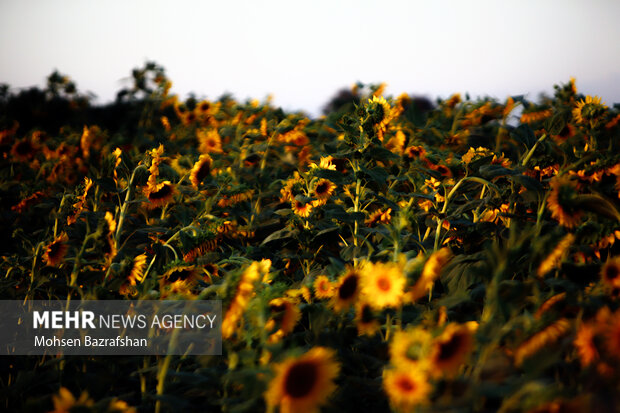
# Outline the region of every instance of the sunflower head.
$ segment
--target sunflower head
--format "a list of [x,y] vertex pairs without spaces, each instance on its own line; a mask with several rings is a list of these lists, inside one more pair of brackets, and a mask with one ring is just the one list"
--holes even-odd
[[601,270],[601,278],[603,282],[607,288],[612,290],[620,287],[620,256],[616,256],[618,257],[609,258],[603,266]]
[[220,135],[216,129],[207,129],[201,128],[196,131],[197,138],[199,143],[199,151],[204,154],[209,153],[222,153],[222,143]]
[[606,112],[607,106],[601,102],[601,98],[596,96],[593,97],[588,95],[586,98],[578,102],[572,112],[575,123],[579,124],[581,123],[588,124],[592,127],[601,119]]
[[38,149],[29,139],[23,139],[16,142],[11,148],[10,152],[13,158],[13,160],[23,162],[27,161],[33,158],[36,153]]
[[374,312],[371,306],[366,302],[362,301],[358,301],[356,308],[356,314],[355,319],[358,332],[358,335],[374,336],[381,328],[378,320],[375,316]]
[[547,203],[553,218],[557,220],[562,226],[569,228],[575,228],[581,221],[583,211],[578,208],[575,201],[577,194],[577,186],[575,182],[566,177],[555,177],[550,181],[551,191],[547,199]]
[[43,258],[47,265],[55,267],[61,263],[65,256],[68,250],[68,237],[66,233],[62,233],[54,239],[51,243],[47,245]]
[[269,407],[279,406],[282,413],[305,412],[318,412],[321,405],[325,404],[329,397],[336,389],[335,380],[339,373],[340,368],[335,359],[335,351],[322,347],[315,347],[303,355],[297,358],[290,358],[275,366],[275,376],[271,381],[265,395],[266,402]]
[[368,104],[366,110],[372,122],[377,125],[381,126],[385,126],[391,119],[392,109],[388,102],[382,97],[373,96],[372,98],[368,100]]
[[397,263],[366,263],[362,268],[362,274],[361,283],[362,291],[365,296],[370,298],[369,303],[372,308],[379,310],[389,307],[396,308],[402,304],[406,279],[402,269]]
[[314,289],[314,294],[317,299],[326,299],[331,298],[334,294],[334,286],[327,276],[323,275],[320,275],[316,277],[313,285]]
[[146,192],[147,197],[150,203],[150,208],[156,208],[167,204],[171,201],[174,196],[176,192],[176,186],[169,181],[165,181],[158,184],[151,185],[147,185]]
[[399,411],[406,412],[411,411],[417,406],[428,403],[428,396],[432,389],[424,372],[419,369],[405,369],[401,367],[396,369],[384,370],[383,379],[383,386],[393,408]]
[[424,365],[427,361],[431,346],[432,340],[431,334],[427,331],[420,327],[416,327],[401,331],[397,331],[394,335],[389,347],[390,353],[390,360],[392,365],[407,368],[416,368]]
[[272,316],[266,324],[266,328],[271,334],[267,341],[273,343],[277,342],[284,336],[292,332],[295,326],[301,317],[301,314],[298,301],[287,297],[275,298],[269,302],[269,309]]
[[333,193],[337,186],[332,182],[327,179],[320,179],[316,184],[314,188],[314,194],[316,198],[315,204],[322,205],[326,203]]
[[432,366],[431,372],[435,375],[453,376],[457,373],[459,368],[467,359],[473,347],[474,341],[473,333],[475,330],[476,325],[468,323],[464,325],[452,323],[447,325],[443,333],[434,340],[430,361]]
[[207,154],[202,154],[204,155],[200,155],[199,159],[194,165],[191,171],[190,176],[190,180],[194,188],[197,189],[204,179],[210,175],[213,161],[211,157]]
[[309,217],[311,212],[313,208],[313,206],[312,202],[305,202],[298,199],[293,199],[291,202],[291,207],[294,213],[299,216],[305,218]]
[[350,307],[358,298],[360,291],[361,276],[358,269],[352,268],[348,268],[344,274],[339,279],[335,288],[334,294],[330,302],[332,308],[336,311],[341,311]]

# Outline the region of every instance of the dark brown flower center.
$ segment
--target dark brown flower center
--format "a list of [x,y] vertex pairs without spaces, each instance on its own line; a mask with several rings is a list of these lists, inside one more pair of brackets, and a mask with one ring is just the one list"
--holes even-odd
[[620,274],[619,268],[615,265],[611,264],[607,266],[605,273],[605,278],[608,280],[613,280],[617,278]]
[[56,258],[60,253],[62,249],[62,244],[60,241],[56,241],[49,245],[48,250],[48,256],[51,258]]
[[307,396],[312,391],[316,384],[318,376],[318,372],[317,365],[309,360],[304,362],[300,362],[292,366],[289,370],[285,378],[285,394],[286,394],[294,398],[301,398]]
[[326,183],[320,183],[316,188],[316,193],[319,195],[323,195],[326,193],[327,193],[329,185]]
[[401,389],[404,392],[412,392],[415,388],[416,387],[414,382],[408,378],[404,377],[401,377],[397,382],[397,387]]
[[192,272],[191,270],[187,269],[177,269],[173,271],[168,275],[168,279],[170,282],[174,282],[179,280],[183,281],[187,279],[191,276]]
[[355,294],[357,289],[358,281],[357,276],[354,274],[349,276],[344,280],[340,286],[338,291],[338,295],[340,299],[345,300],[352,298]]
[[210,163],[207,161],[201,164],[196,173],[196,177],[199,183],[200,182],[201,182],[209,175],[210,171]]
[[368,305],[364,305],[362,308],[361,319],[362,323],[366,324],[372,322],[374,319],[372,312],[372,311]]
[[383,276],[378,280],[377,285],[381,291],[386,291],[386,292],[390,290],[391,286],[390,280],[388,279],[384,276]]
[[162,186],[159,190],[152,192],[149,195],[149,199],[152,200],[159,200],[167,198],[172,192],[172,188],[171,186],[166,184]]
[[454,333],[450,339],[444,342],[439,343],[438,360],[442,361],[448,360],[454,356],[462,346],[464,344],[465,338],[464,334],[460,333]]

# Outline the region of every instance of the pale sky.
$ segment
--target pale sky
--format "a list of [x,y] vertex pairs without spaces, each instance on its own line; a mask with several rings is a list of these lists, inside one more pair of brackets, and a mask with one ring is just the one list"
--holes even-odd
[[534,101],[543,90],[551,94],[553,84],[566,82],[574,75],[580,92],[601,96],[608,106],[620,100],[620,0],[496,1],[442,1],[323,1],[265,0],[179,1],[0,0],[0,82],[16,87],[43,86],[46,76],[56,69],[72,78],[82,92],[90,91],[98,96],[97,102],[110,102],[124,85],[132,69],[151,59],[164,67],[173,82],[172,92],[185,97],[189,91],[212,100],[229,91],[238,99],[274,97],[274,104],[289,110],[303,110],[314,116],[337,90],[357,82],[387,82],[387,94],[397,95],[403,92],[431,97],[469,92],[472,97],[487,95],[502,99],[509,95],[524,94]]

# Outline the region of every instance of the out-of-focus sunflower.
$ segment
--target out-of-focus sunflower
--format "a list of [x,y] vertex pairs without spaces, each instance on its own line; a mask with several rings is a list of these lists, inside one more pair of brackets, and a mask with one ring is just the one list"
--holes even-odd
[[378,209],[375,211],[369,214],[368,218],[365,219],[364,224],[369,227],[379,224],[389,224],[391,220],[391,215],[392,209],[388,208],[387,210],[383,211],[382,209]]
[[32,143],[29,139],[25,138],[26,139],[19,140],[12,146],[10,152],[12,156],[12,161],[25,162],[33,158],[37,151],[38,151],[38,147]]
[[243,272],[237,288],[236,293],[222,321],[222,335],[224,339],[230,338],[236,331],[239,325],[244,312],[248,305],[254,293],[254,287],[257,282],[268,274],[271,266],[271,260],[263,260],[259,262],[254,262],[249,266]]
[[411,369],[398,368],[394,369],[384,370],[383,379],[383,387],[390,401],[391,406],[398,411],[405,412],[412,411],[416,406],[428,403],[428,396],[432,389],[425,374],[420,369]]
[[587,366],[599,359],[599,351],[595,339],[598,333],[597,329],[592,323],[583,323],[579,328],[573,343],[576,348],[582,366]]
[[398,264],[390,262],[386,263],[377,262],[379,263],[367,263],[362,266],[362,274],[361,281],[362,293],[371,298],[369,303],[373,309],[380,310],[389,307],[395,308],[401,306],[404,293],[404,288],[406,280],[402,269]]
[[432,288],[435,281],[440,276],[441,272],[452,256],[451,250],[448,248],[443,248],[434,252],[433,252],[426,262],[421,275],[412,288],[407,293],[405,297],[405,301],[410,302],[417,300],[425,295]]
[[162,292],[162,296],[165,296],[174,294],[184,296],[190,295],[193,288],[197,283],[200,277],[198,269],[192,265],[187,265],[175,262],[167,269],[160,279],[160,291]]
[[401,331],[397,331],[394,335],[389,348],[391,365],[404,369],[413,368],[419,368],[428,361],[428,355],[431,348],[432,337],[430,333],[420,327],[416,327]]
[[618,257],[609,258],[603,266],[601,270],[601,278],[605,285],[609,288],[620,288],[620,256],[616,256]]
[[213,160],[208,154],[201,154],[199,159],[194,165],[191,171],[190,176],[190,181],[195,189],[199,187],[201,182],[210,174]]
[[577,196],[577,188],[575,182],[566,177],[561,177],[555,176],[550,183],[551,190],[547,200],[547,204],[551,213],[553,218],[557,220],[562,226],[569,228],[574,228],[580,223],[583,213],[576,205],[574,201]]
[[360,292],[361,276],[358,269],[352,268],[348,268],[344,274],[339,279],[333,296],[331,299],[330,304],[335,311],[341,311],[350,307],[357,299]]
[[65,256],[68,250],[68,237],[66,233],[62,233],[54,239],[51,243],[47,245],[43,256],[43,260],[47,265],[55,267],[61,263]]
[[430,371],[433,375],[451,377],[456,374],[459,368],[467,359],[473,348],[474,341],[473,337],[473,333],[477,327],[477,323],[473,322],[462,325],[454,323],[448,324],[442,334],[435,339],[431,353],[430,361],[432,367]]
[[146,267],[147,254],[140,254],[134,258],[132,268],[129,276],[128,277],[129,282],[132,286],[142,282],[144,278],[144,271]]
[[620,309],[614,313],[614,314],[610,319],[609,327],[605,330],[606,347],[610,355],[616,359],[620,360]]
[[78,400],[66,387],[61,387],[58,394],[51,397],[54,405],[54,410],[49,413],[68,413],[72,411],[76,411],[80,408],[87,409],[94,405],[94,401],[90,399],[87,392],[82,392]]
[[358,335],[362,335],[373,336],[381,329],[380,323],[379,322],[373,313],[373,310],[369,303],[364,301],[359,301],[356,305],[356,314],[355,318],[356,326],[358,331]]
[[324,299],[331,298],[334,294],[334,286],[332,282],[324,275],[319,275],[315,280],[313,285],[314,289],[314,294],[317,299]]
[[[271,333],[268,339],[268,343],[274,343],[279,341],[284,336],[292,332],[295,326],[301,317],[301,313],[298,305],[298,301],[287,297],[280,298],[275,298],[269,302],[269,308],[272,315],[265,325],[266,330]],[[278,330],[274,331],[277,326]]]
[[166,205],[171,201],[174,196],[176,192],[176,186],[169,181],[165,181],[150,187],[152,186],[147,186],[146,191],[146,195],[150,203],[150,207],[154,208]]
[[222,144],[220,135],[216,129],[198,129],[196,132],[199,144],[199,151],[204,154],[207,153],[222,153]]
[[315,347],[303,355],[297,358],[290,358],[274,366],[275,376],[271,381],[265,395],[266,402],[269,407],[280,406],[280,413],[291,413],[302,412],[307,413],[318,412],[321,405],[325,404],[330,396],[336,389],[334,381],[338,376],[340,369],[339,365],[335,359],[335,351],[322,347]]
[[408,157],[412,159],[424,159],[426,155],[426,150],[421,146],[409,146],[404,150],[404,154]]

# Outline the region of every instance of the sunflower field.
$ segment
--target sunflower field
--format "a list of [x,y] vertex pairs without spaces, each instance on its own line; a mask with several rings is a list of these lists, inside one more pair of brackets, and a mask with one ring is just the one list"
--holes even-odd
[[0,364],[0,410],[31,412],[166,412],[170,411],[275,412],[393,411],[398,412],[616,412],[620,401],[620,109],[577,91],[575,80],[554,87],[554,95],[532,102],[519,95],[501,101],[456,95],[432,103],[409,95],[384,96],[383,85],[357,85],[333,99],[319,119],[284,111],[267,101],[238,101],[226,95],[214,100],[182,99],[170,92],[172,84],[162,67],[150,62],[132,72],[133,85],[120,91],[114,104],[94,107],[67,76],[53,72],[45,88],[12,93],[7,86],[0,88],[0,224],[4,231],[0,252],[0,299],[9,300],[222,300],[222,356],[2,356]]

